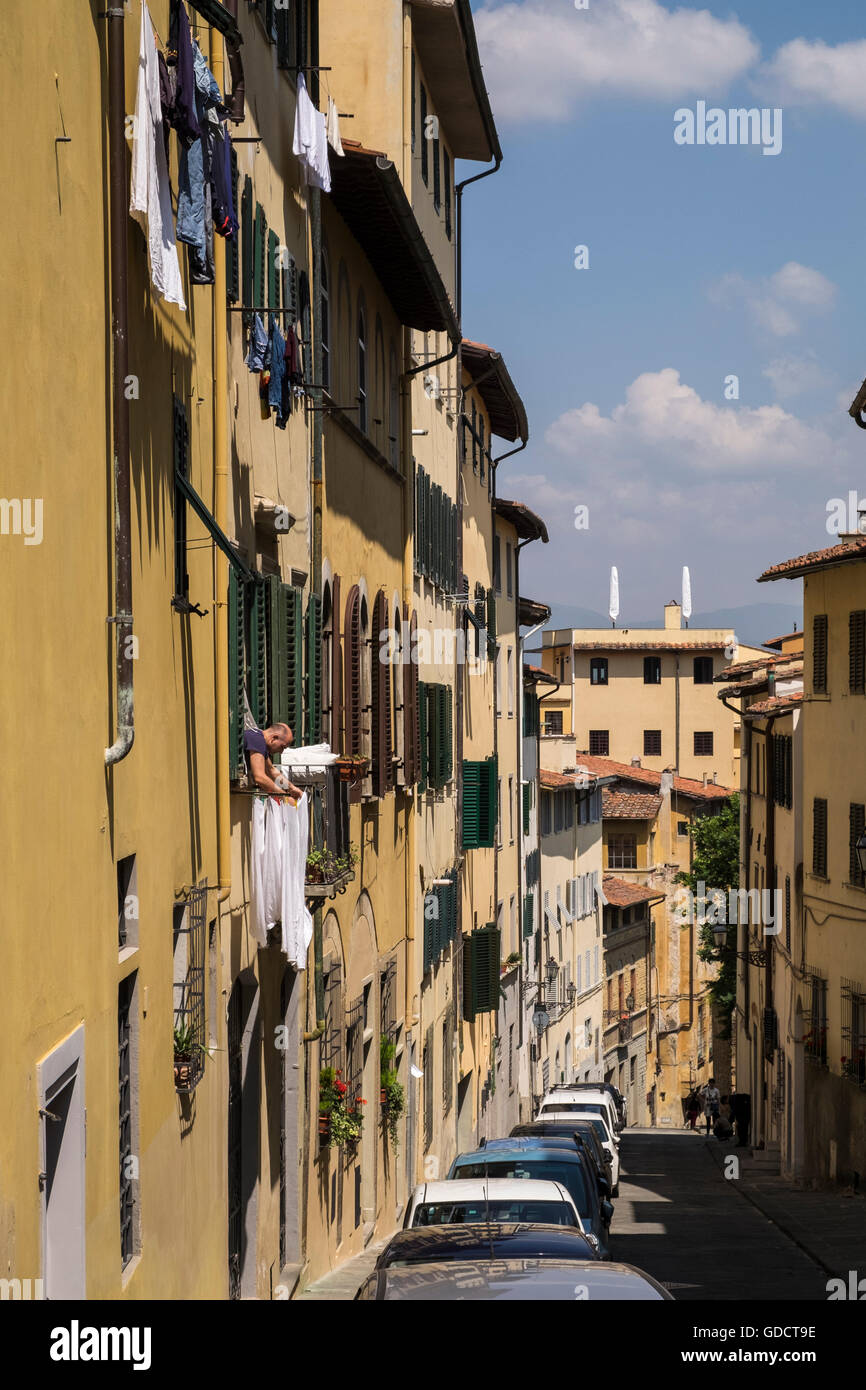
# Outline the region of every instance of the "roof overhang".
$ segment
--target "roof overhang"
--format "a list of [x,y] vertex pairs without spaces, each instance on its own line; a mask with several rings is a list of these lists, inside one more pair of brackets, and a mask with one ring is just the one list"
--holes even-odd
[[520,539],[531,541],[541,539],[543,543],[548,543],[549,539],[546,525],[542,519],[524,504],[497,498],[495,502],[495,510],[497,515],[514,526]]
[[238,26],[236,16],[229,12],[219,0],[189,0],[190,7],[198,13],[206,22],[214,27],[228,39],[239,44],[243,42]]
[[536,601],[524,596],[519,596],[518,603],[518,623],[522,626],[535,625],[549,621],[552,611],[550,607],[540,601]]
[[811,552],[771,567],[759,576],[757,582],[767,582],[779,579],[794,579],[817,571],[830,569],[859,560],[866,559],[866,536],[859,537],[815,552]]
[[406,326],[422,331],[445,331],[454,343],[459,336],[455,311],[392,161],[380,153],[343,139],[344,157],[331,160],[331,200],[369,260],[401,322]]
[[461,359],[488,412],[492,432],[511,443],[519,439],[525,444],[529,437],[527,414],[523,402],[511,379],[501,355],[487,345],[463,339],[461,347]]
[[458,158],[480,161],[501,160],[502,154],[481,67],[469,0],[410,0],[412,15],[412,32],[434,108],[447,133],[452,152]]
[[559,687],[559,683],[556,677],[538,667],[533,666],[525,663],[523,667],[523,679],[525,684],[541,684]]

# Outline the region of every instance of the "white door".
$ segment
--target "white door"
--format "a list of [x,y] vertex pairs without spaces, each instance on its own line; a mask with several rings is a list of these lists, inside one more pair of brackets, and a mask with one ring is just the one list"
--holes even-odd
[[83,1299],[86,1295],[85,1226],[85,1111],[84,1088],[84,1029],[82,1025],[37,1065],[39,1103],[42,1209],[42,1247],[44,1295],[47,1299]]

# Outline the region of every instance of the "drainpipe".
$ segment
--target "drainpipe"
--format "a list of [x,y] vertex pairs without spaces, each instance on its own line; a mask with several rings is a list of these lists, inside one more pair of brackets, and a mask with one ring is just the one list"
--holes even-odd
[[[744,737],[742,751],[747,771],[747,775],[744,816],[741,816],[744,887],[748,892],[751,866],[750,854],[752,795],[751,787],[752,757],[752,722],[743,717],[743,708],[731,704],[728,698],[721,694],[719,698],[724,706],[737,716],[741,724]],[[750,964],[746,958],[743,971],[744,987],[743,997],[744,1005],[744,1032],[746,1039],[751,1040],[750,1013]],[[749,943],[748,916],[742,948],[748,950]],[[737,930],[737,948],[741,947]]]
[[502,153],[497,150],[494,155],[495,161],[493,166],[457,184],[455,188],[455,234],[457,245],[457,320],[461,322],[462,308],[462,197],[464,188],[497,172],[502,162]]
[[[216,785],[218,888],[217,904],[222,904],[228,899],[231,887],[231,826],[228,754],[229,732],[228,662],[228,559],[218,547],[214,547],[216,596],[214,611],[215,759]],[[228,403],[226,271],[226,246],[223,238],[214,237],[213,346],[213,398],[214,514],[219,525],[229,534],[228,515],[228,436],[227,425]],[[224,76],[223,44],[220,34],[212,28],[210,36],[210,67],[216,81],[222,91]]]
[[134,715],[132,649],[132,609],[129,410],[124,391],[128,368],[127,249],[127,223],[128,209],[125,126],[125,82],[124,7],[107,9],[108,35],[110,241],[113,361],[112,416],[114,483],[114,614],[107,619],[116,626],[116,677],[117,735],[112,745],[104,751],[105,764],[111,766],[123,760],[132,748],[134,737]]
[[675,659],[675,767],[677,774],[679,773],[680,745],[680,664],[678,655]]
[[[321,261],[322,247],[321,196],[319,188],[311,187],[308,191],[309,200],[310,258],[310,289],[313,348],[313,397],[311,453],[312,548],[311,559],[311,592],[320,596],[322,588],[322,462],[323,442],[322,377]],[[323,968],[323,910],[320,900],[313,915],[314,980],[316,1028],[311,1036],[318,1037],[324,1032],[325,1020]],[[305,1041],[310,1040],[310,1035],[305,1035]]]

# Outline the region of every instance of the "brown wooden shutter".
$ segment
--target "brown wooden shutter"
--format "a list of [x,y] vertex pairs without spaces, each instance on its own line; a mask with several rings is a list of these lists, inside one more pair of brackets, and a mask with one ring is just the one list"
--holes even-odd
[[344,657],[344,679],[345,729],[344,750],[347,755],[360,756],[362,751],[361,742],[361,675],[360,652],[360,588],[354,584],[348,593],[345,614]]
[[372,681],[372,783],[374,795],[381,797],[393,786],[392,727],[390,688],[391,664],[383,658],[385,651],[383,644],[387,641],[388,625],[388,608],[384,593],[380,589],[374,603],[371,639]]
[[342,664],[341,627],[341,591],[340,576],[334,575],[332,582],[331,704],[331,739],[330,746],[332,752],[343,753],[342,717],[343,704],[342,693]]
[[418,776],[418,745],[417,664],[414,658],[415,650],[416,617],[414,611],[410,618],[408,604],[403,604],[403,624],[404,642],[409,647],[403,651],[403,720],[404,760],[403,781],[406,786],[414,786]]

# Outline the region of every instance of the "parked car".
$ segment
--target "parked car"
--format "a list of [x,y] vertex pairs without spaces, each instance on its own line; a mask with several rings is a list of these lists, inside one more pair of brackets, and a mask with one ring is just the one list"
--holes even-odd
[[611,1160],[591,1119],[577,1115],[570,1119],[559,1121],[537,1121],[517,1126],[511,1130],[512,1137],[566,1138],[573,1136],[579,1139],[593,1158],[600,1176],[604,1179],[604,1185],[600,1185],[599,1190],[603,1196],[615,1196]]
[[[605,1162],[599,1163],[594,1149],[589,1148],[585,1140],[576,1130],[572,1129],[570,1133],[559,1135],[526,1134],[517,1136],[513,1135],[506,1139],[482,1140],[480,1146],[487,1152],[507,1149],[513,1146],[515,1137],[531,1143],[536,1147],[559,1148],[571,1153],[583,1153],[595,1175],[599,1194],[602,1198],[611,1196],[611,1184],[608,1177]],[[595,1135],[590,1124],[589,1129]]]
[[488,1224],[492,1222],[550,1224],[577,1228],[581,1233],[585,1233],[578,1209],[566,1186],[550,1180],[512,1180],[496,1177],[475,1179],[445,1180],[418,1184],[411,1195],[404,1220],[404,1228],[461,1224]]
[[626,1264],[527,1259],[478,1259],[471,1261],[445,1261],[382,1268],[369,1275],[356,1295],[356,1300],[395,1301],[573,1301],[586,1303],[590,1319],[592,1305],[599,1301],[672,1301],[672,1295],[649,1275],[637,1268]]
[[594,1109],[587,1110],[573,1103],[565,1112],[546,1112],[542,1123],[565,1124],[571,1126],[583,1121],[592,1125],[596,1133],[610,1164],[612,1186],[611,1197],[617,1197],[619,1190],[620,1162],[618,1144],[611,1131],[607,1116]]
[[531,1179],[555,1181],[563,1185],[571,1195],[579,1212],[585,1232],[596,1240],[601,1259],[609,1259],[608,1238],[613,1209],[611,1202],[599,1195],[595,1170],[585,1153],[572,1149],[538,1147],[532,1139],[517,1138],[508,1141],[508,1148],[480,1149],[456,1156],[449,1173],[449,1178],[495,1178],[525,1180]]
[[621,1092],[611,1082],[576,1082],[572,1084],[571,1089],[580,1090],[604,1090],[611,1096],[616,1107],[620,1123],[624,1128],[626,1121],[626,1115],[625,1100]]
[[580,1230],[573,1226],[494,1222],[489,1224],[463,1224],[415,1227],[395,1233],[379,1256],[375,1269],[419,1263],[481,1259],[546,1259],[592,1261],[598,1258],[597,1252]]
[[617,1138],[622,1128],[614,1099],[610,1094],[598,1087],[582,1089],[574,1087],[558,1086],[547,1093],[542,1100],[537,1119],[554,1110],[577,1113],[589,1106],[595,1105],[608,1119],[612,1135]]

